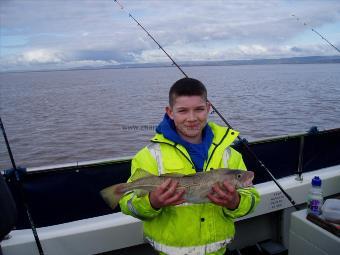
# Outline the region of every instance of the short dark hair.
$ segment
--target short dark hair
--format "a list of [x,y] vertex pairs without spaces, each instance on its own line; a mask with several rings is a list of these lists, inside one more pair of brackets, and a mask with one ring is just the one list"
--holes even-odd
[[181,96],[200,96],[206,100],[207,100],[207,90],[203,83],[197,79],[185,77],[175,82],[171,87],[169,91],[169,105],[172,106],[176,97]]

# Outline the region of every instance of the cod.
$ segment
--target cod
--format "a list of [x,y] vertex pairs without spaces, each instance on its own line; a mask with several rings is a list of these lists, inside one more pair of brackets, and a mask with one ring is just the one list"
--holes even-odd
[[170,178],[178,181],[177,191],[185,189],[185,193],[183,197],[188,203],[203,203],[210,202],[207,196],[210,192],[213,185],[217,183],[222,186],[222,182],[226,181],[237,189],[252,187],[252,181],[254,177],[253,171],[235,170],[224,168],[202,172],[198,172],[194,174],[188,175],[173,173],[166,174],[159,176],[153,175],[142,169],[137,169],[134,174],[129,178],[130,182],[113,185],[101,190],[101,195],[105,202],[113,209],[116,207],[120,199],[125,193],[135,191],[137,196],[142,196],[154,190],[158,186],[163,183],[166,179]]

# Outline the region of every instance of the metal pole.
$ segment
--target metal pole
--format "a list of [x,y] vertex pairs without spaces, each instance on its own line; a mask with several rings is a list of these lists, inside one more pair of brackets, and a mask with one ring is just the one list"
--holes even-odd
[[22,183],[18,175],[18,170],[16,166],[12,152],[8,141],[4,126],[0,115],[0,127],[2,131],[3,137],[4,137],[9,156],[10,156],[11,162],[17,178],[17,180],[19,183],[19,187],[22,201],[24,205],[26,212],[28,218],[30,223],[37,247],[40,255],[44,255],[44,254],[40,240],[34,224],[32,216],[24,195]]

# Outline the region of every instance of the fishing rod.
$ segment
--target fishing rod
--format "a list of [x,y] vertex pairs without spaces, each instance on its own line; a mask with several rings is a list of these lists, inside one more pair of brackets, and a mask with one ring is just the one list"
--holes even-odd
[[6,145],[9,156],[13,167],[16,178],[16,179],[19,183],[21,199],[22,199],[26,212],[35,240],[40,255],[44,255],[44,254],[40,240],[35,226],[33,220],[30,210],[25,198],[24,194],[21,180],[19,176],[19,172],[14,159],[6,133],[2,120],[0,115],[0,126]]
[[[261,167],[268,173],[270,177],[274,182],[280,190],[294,207],[297,211],[298,209],[295,202],[291,197],[283,188],[278,182],[271,172],[257,156],[255,153],[249,146],[245,139],[242,139],[238,134],[237,138],[247,150],[250,154],[260,166]],[[131,13],[125,11],[125,9],[123,5],[116,0],[113,1],[120,7],[120,9],[127,13],[129,17],[133,19],[137,24],[139,26],[143,29],[146,33],[158,46],[166,55],[172,62],[182,73],[187,79],[189,77],[182,69],[165,50],[160,44],[137,20]],[[233,129],[231,125],[228,122],[212,103],[208,100],[207,101],[211,106],[214,112],[218,113],[217,114],[221,119],[227,126],[229,129]]]
[[295,18],[299,23],[300,21],[304,24],[302,25],[309,27],[311,30],[312,31],[325,41],[339,53],[340,53],[340,50],[328,40],[321,34],[313,28],[309,26],[308,25],[306,22],[302,22],[295,14],[292,14],[293,18],[294,16]]

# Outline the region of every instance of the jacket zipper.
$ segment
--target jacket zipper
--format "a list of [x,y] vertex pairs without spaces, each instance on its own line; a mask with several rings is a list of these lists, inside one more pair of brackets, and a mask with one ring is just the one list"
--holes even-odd
[[177,143],[173,144],[165,142],[154,141],[150,141],[152,142],[162,144],[166,144],[171,146],[178,150],[190,163],[192,165],[192,169],[195,169],[196,172],[196,169],[194,164],[190,158],[182,151],[177,147]]
[[213,142],[214,147],[215,146],[209,158],[208,159],[206,166],[207,167],[203,170],[206,171],[211,160],[213,155],[215,152],[218,146],[222,145],[221,144],[227,136],[229,132],[230,129],[228,128],[225,134],[222,138],[218,144],[214,144]]

